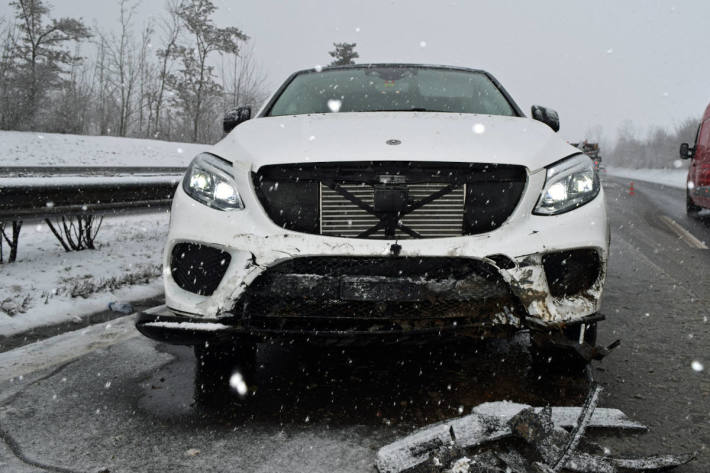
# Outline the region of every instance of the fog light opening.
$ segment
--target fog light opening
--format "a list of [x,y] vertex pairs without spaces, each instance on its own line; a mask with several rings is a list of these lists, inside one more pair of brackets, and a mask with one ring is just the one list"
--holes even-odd
[[553,297],[560,297],[576,295],[590,289],[598,280],[601,270],[601,262],[597,250],[589,248],[584,248],[547,253],[543,256],[542,261],[550,292]]

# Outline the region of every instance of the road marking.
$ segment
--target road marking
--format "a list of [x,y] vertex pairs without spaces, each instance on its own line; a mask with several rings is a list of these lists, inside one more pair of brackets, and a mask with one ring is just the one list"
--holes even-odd
[[[65,363],[81,357],[89,353],[139,336],[139,332],[134,327],[136,314],[129,315],[59,335],[14,349],[0,354],[0,382],[28,374]],[[152,313],[161,311],[166,306],[162,305],[145,311]]]
[[692,248],[703,249],[709,249],[706,245],[675,221],[667,216],[663,215],[658,218],[663,222],[682,240]]

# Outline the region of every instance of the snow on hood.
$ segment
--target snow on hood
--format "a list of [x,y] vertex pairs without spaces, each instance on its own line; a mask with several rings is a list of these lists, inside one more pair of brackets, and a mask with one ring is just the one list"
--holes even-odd
[[[546,125],[528,118],[466,114],[419,112],[360,112],[268,117],[256,118],[242,124],[212,148],[212,152],[228,160],[249,165],[255,171],[263,165],[304,162],[383,161],[412,161],[479,162],[522,165],[534,171],[579,151],[560,138]],[[387,144],[388,140],[400,140],[400,145]]]

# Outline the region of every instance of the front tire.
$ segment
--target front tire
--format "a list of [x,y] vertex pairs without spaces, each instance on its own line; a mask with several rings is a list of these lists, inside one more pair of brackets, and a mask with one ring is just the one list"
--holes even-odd
[[235,391],[235,387],[230,385],[230,380],[235,373],[241,374],[241,378],[248,388],[253,382],[256,366],[256,344],[244,338],[240,338],[227,342],[209,341],[193,347],[196,359],[195,378],[195,400],[199,403],[211,403],[228,400],[236,396],[243,397],[249,393],[239,393]]

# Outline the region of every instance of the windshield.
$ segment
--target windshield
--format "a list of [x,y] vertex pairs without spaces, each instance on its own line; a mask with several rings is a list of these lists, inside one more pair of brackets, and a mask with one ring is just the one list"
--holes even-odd
[[298,74],[286,87],[274,102],[267,116],[346,112],[409,111],[424,111],[516,116],[515,111],[504,95],[485,73],[480,72],[428,67],[398,66],[369,67],[316,70]]

